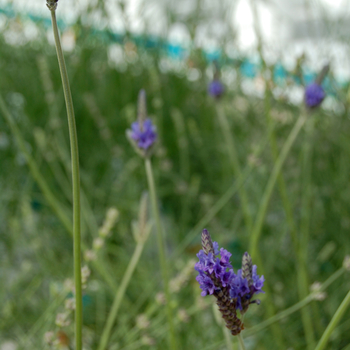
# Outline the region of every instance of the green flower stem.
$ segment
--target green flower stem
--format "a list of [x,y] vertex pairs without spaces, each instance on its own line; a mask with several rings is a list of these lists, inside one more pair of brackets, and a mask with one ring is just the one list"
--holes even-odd
[[286,141],[274,166],[264,193],[260,203],[256,221],[251,235],[250,242],[250,248],[249,250],[253,260],[253,262],[258,252],[258,243],[260,236],[264,220],[268,207],[269,202],[278,176],[291,148],[299,133],[306,120],[306,116],[303,114],[301,114],[290,133]]
[[71,96],[69,81],[59,35],[56,18],[55,10],[50,10],[57,54],[66,104],[71,150],[72,174],[73,196],[73,239],[74,261],[75,294],[75,350],[82,350],[82,324],[83,320],[82,307],[82,294],[81,271],[81,243],[80,220],[80,187],[79,164],[78,144],[75,120],[72,97]]
[[166,305],[167,317],[169,329],[169,343],[170,349],[175,350],[177,347],[176,342],[174,325],[171,305],[170,302],[170,296],[168,282],[168,276],[167,263],[165,257],[165,248],[162,229],[160,219],[159,209],[158,208],[156,191],[154,179],[151,162],[149,158],[145,158],[145,165],[148,183],[149,191],[151,199],[152,209],[155,221],[157,234],[157,238],[159,259],[163,282],[164,286],[164,290],[166,301]]
[[[234,345],[236,345],[238,344],[233,344],[233,337],[231,333],[227,327],[226,326],[224,321],[221,316],[222,316],[216,304],[215,305],[213,302],[212,307],[214,318],[219,327],[222,329],[224,336],[226,344],[227,350],[234,350]],[[236,346],[235,346],[235,350],[236,350]]]
[[222,326],[225,339],[227,349],[230,350],[236,350],[236,344],[233,344],[232,339],[233,338],[230,332],[226,327],[227,326]]
[[324,332],[320,340],[315,349],[316,350],[321,350],[325,349],[331,335],[333,331],[337,325],[340,321],[350,304],[350,290],[337,310],[332,318],[332,319]]
[[106,349],[112,328],[116,319],[118,311],[128,285],[142,253],[146,240],[141,240],[136,246],[134,252],[126,270],[116,294],[106,323],[104,327],[98,348],[98,350],[102,350]]
[[[304,144],[302,150],[302,166],[303,170],[301,208],[301,217],[299,241],[297,259],[298,259],[297,266],[297,277],[299,298],[301,299],[307,296],[309,291],[309,280],[307,270],[308,265],[307,260],[308,247],[310,223],[311,179],[312,140],[312,136],[314,128],[314,118],[309,115],[309,119],[305,126]],[[307,342],[307,348],[311,350],[315,348],[315,339],[310,307],[308,306],[301,310],[302,321],[305,335]]]
[[[225,143],[227,147],[227,152],[232,169],[234,175],[238,178],[242,177],[242,172],[237,153],[235,143],[226,114],[221,103],[217,103],[217,113],[218,119]],[[247,231],[250,232],[252,227],[252,217],[249,208],[249,203],[247,195],[244,186],[239,186],[238,190],[242,205],[243,214],[247,228]]]
[[246,350],[244,343],[243,338],[241,333],[240,332],[237,336],[240,346],[240,350]]

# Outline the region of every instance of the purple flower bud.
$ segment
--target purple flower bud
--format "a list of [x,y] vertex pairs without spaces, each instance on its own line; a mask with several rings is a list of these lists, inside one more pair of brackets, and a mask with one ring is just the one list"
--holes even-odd
[[215,289],[215,286],[211,278],[204,274],[205,273],[200,273],[196,278],[196,279],[199,283],[202,290],[201,296],[205,296],[208,294],[213,294]]
[[150,119],[146,119],[144,122],[138,121],[133,123],[131,127],[130,137],[137,142],[138,147],[143,149],[146,150],[150,148],[155,142],[157,138],[156,128],[155,127]]
[[225,267],[226,268],[232,268],[231,264],[230,263],[230,257],[233,255],[223,248],[221,248],[220,251],[221,259],[220,261],[221,265]]
[[203,249],[206,254],[207,254],[210,252],[216,255],[212,240],[209,232],[207,229],[203,229],[201,236],[201,240]]
[[322,102],[325,97],[325,93],[321,85],[320,85],[316,83],[311,83],[313,84],[308,85],[305,90],[305,103],[307,107],[312,108],[319,106]]
[[219,255],[219,246],[217,242],[213,242],[214,255],[216,256]]
[[219,98],[223,95],[224,91],[224,86],[219,80],[215,79],[208,85],[208,92],[211,96],[215,98]]
[[224,288],[225,287],[232,284],[234,279],[236,276],[233,271],[233,269],[232,269],[228,271],[223,273],[221,277],[221,281]]
[[259,277],[259,275],[257,275],[257,266],[255,265],[253,265],[252,270],[252,275],[253,283],[252,285],[254,294],[263,293],[265,293],[261,290],[264,284],[264,276]]
[[221,279],[223,274],[224,274],[226,269],[220,264],[220,260],[218,257],[215,262],[214,269],[215,276],[219,279]]

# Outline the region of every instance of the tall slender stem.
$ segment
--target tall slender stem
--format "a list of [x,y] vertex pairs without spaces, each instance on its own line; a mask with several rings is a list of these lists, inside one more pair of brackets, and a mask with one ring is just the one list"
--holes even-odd
[[139,242],[136,247],[132,257],[126,270],[116,294],[106,323],[101,337],[99,345],[98,350],[102,350],[106,349],[108,342],[111,330],[115,321],[122,300],[132,275],[138,262],[144,247],[145,241]]
[[55,13],[55,9],[51,9],[51,15],[52,23],[58,60],[61,76],[67,112],[69,131],[71,151],[72,176],[73,192],[73,239],[74,261],[75,293],[75,300],[76,304],[75,313],[75,350],[82,350],[82,320],[83,322],[82,305],[81,264],[81,243],[80,220],[80,187],[79,164],[78,143],[73,104],[70,88],[68,76],[60,40]]
[[334,329],[340,321],[343,315],[349,306],[350,304],[350,290],[348,293],[341,304],[332,318],[332,319],[323,334],[320,340],[315,349],[316,350],[324,350],[332,333]]
[[172,311],[170,301],[170,296],[168,282],[168,276],[167,263],[165,257],[165,248],[162,228],[160,220],[160,216],[157,202],[157,198],[154,178],[150,159],[146,157],[145,161],[145,165],[148,183],[151,200],[152,208],[156,226],[159,259],[162,276],[164,286],[164,291],[166,302],[167,317],[169,329],[169,343],[170,349],[174,350],[177,348],[175,334]]
[[[300,300],[308,295],[309,289],[308,264],[307,264],[309,241],[310,218],[311,214],[310,210],[311,202],[311,170],[312,148],[312,137],[314,126],[314,118],[310,115],[307,124],[306,122],[305,131],[305,138],[302,152],[303,174],[302,188],[301,209],[301,217],[299,241],[297,258],[298,258],[297,264],[298,268],[297,270],[298,280],[298,291]],[[309,305],[301,310],[302,321],[305,335],[307,342],[307,348],[310,350],[315,348],[315,341],[313,324]]]
[[244,343],[243,338],[240,332],[237,336],[240,346],[240,350],[246,350]]
[[237,344],[234,345],[232,339],[233,338],[229,330],[224,326],[222,326],[223,331],[225,339],[227,349],[230,350],[236,350],[236,346]]

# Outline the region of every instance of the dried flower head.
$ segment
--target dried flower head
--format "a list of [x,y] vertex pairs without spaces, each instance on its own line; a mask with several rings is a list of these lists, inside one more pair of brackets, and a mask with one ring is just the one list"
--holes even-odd
[[109,208],[106,214],[106,217],[101,228],[99,230],[99,236],[103,238],[107,237],[110,232],[115,224],[119,218],[119,211],[115,208],[111,207],[113,208]]
[[188,313],[184,308],[180,308],[178,311],[177,316],[179,318],[180,322],[187,323],[189,322],[190,318],[189,314]]
[[67,312],[63,313],[61,313],[57,314],[55,322],[58,327],[65,327],[69,325],[70,323],[69,317],[69,313]]
[[53,331],[49,331],[44,334],[44,342],[49,345],[53,345],[52,344],[55,339],[55,335]]
[[345,257],[343,261],[343,267],[348,271],[350,271],[350,256],[348,255],[346,256]]
[[316,300],[320,301],[324,300],[327,296],[327,294],[326,293],[322,291],[322,284],[319,282],[315,282],[310,286],[310,290],[313,294],[313,299]]
[[57,7],[58,0],[47,0],[46,3],[46,4],[50,11],[54,11],[58,8]]
[[149,328],[150,324],[150,321],[147,315],[145,314],[141,314],[136,317],[136,327],[140,329],[145,329]]
[[237,335],[244,329],[243,324],[236,314],[238,309],[242,315],[247,311],[250,304],[256,303],[260,304],[259,300],[252,300],[254,294],[263,293],[262,289],[264,282],[264,277],[257,275],[257,266],[252,264],[252,260],[249,254],[245,253],[242,260],[242,268],[235,274],[230,261],[231,253],[224,249],[219,247],[217,242],[212,242],[209,232],[205,228],[202,233],[202,248],[197,255],[200,261],[195,264],[195,270],[199,273],[196,279],[199,283],[202,290],[201,296],[205,296],[209,294],[216,297],[219,309],[226,323],[226,327],[230,330],[232,335]]
[[76,306],[75,298],[69,298],[65,300],[65,309],[68,310],[75,310],[75,304]]

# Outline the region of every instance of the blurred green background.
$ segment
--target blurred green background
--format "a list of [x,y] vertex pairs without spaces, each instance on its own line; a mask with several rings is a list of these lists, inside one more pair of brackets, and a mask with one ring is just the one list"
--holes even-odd
[[[132,31],[128,2],[116,2],[124,22],[123,28],[116,24],[108,2],[73,3],[74,15],[69,16],[71,3],[60,0],[58,12],[75,109],[80,153],[82,199],[83,250],[86,264],[91,271],[84,294],[84,349],[96,349],[115,294],[135,247],[131,224],[139,217],[140,199],[147,187],[143,162],[128,143],[125,133],[135,119],[137,95],[141,88],[146,89],[149,115],[157,126],[159,141],[152,158],[166,243],[177,336],[180,349],[227,349],[223,331],[213,312],[214,297],[202,298],[192,265],[200,246],[200,232],[205,226],[220,245],[231,251],[234,268],[239,268],[242,254],[250,248],[252,227],[247,224],[245,209],[255,224],[276,159],[299,116],[305,113],[302,100],[304,84],[312,79],[325,61],[331,60],[331,70],[325,84],[328,94],[323,107],[310,113],[289,152],[273,191],[263,222],[258,248],[261,262],[257,272],[265,274],[266,286],[260,307],[252,305],[245,319],[247,349],[313,349],[350,287],[348,272],[341,273],[318,299],[274,324],[249,333],[249,329],[290,307],[308,295],[315,282],[324,282],[341,268],[350,247],[350,190],[349,186],[350,130],[348,89],[346,64],[340,68],[332,50],[322,56],[317,48],[334,36],[348,51],[348,38],[328,18],[318,17],[321,39],[307,29],[302,40],[297,36],[289,41],[290,58],[283,60],[283,46],[274,47],[275,59],[270,58],[274,35],[259,37],[259,26],[251,48],[240,48],[240,37],[231,21],[239,3],[224,2],[212,8],[199,0],[184,16],[181,6],[166,2],[135,5],[140,18],[147,18],[147,9],[164,21],[167,30],[163,36],[153,34],[151,23]],[[72,244],[67,225],[71,219],[71,186],[69,142],[65,107],[55,50],[52,41],[49,17],[43,1],[30,8],[24,3],[0,3],[0,93],[11,116],[12,124],[5,118],[5,108],[0,109],[0,350],[72,349],[73,325],[58,327],[55,323],[57,315],[65,312],[65,301],[70,297],[67,279],[73,277]],[[125,294],[109,343],[109,349],[167,349],[165,315],[160,293],[162,289],[154,227]],[[350,349],[350,311],[347,311],[332,335],[327,349]],[[219,102],[207,95],[207,86],[213,76],[213,58],[218,61],[226,90]],[[119,215],[105,241],[96,241],[109,208],[117,208]],[[169,36],[172,26],[179,23],[187,30],[189,41],[172,42]],[[305,13],[318,13],[323,2],[306,2],[299,7]],[[234,144],[242,176],[231,160],[226,131]],[[201,44],[200,38],[207,32],[199,30],[204,22],[213,28],[213,37]],[[225,31],[215,36],[215,20],[226,23]],[[58,344],[51,348],[45,341],[51,331]],[[263,17],[266,3],[257,2],[256,14]],[[284,199],[289,203],[292,217],[287,218]],[[282,61],[283,75],[274,74]],[[225,116],[229,129],[223,127],[221,114]],[[52,193],[43,192],[44,181]],[[299,288],[300,277],[308,289]],[[301,42],[312,43],[303,51]]]

